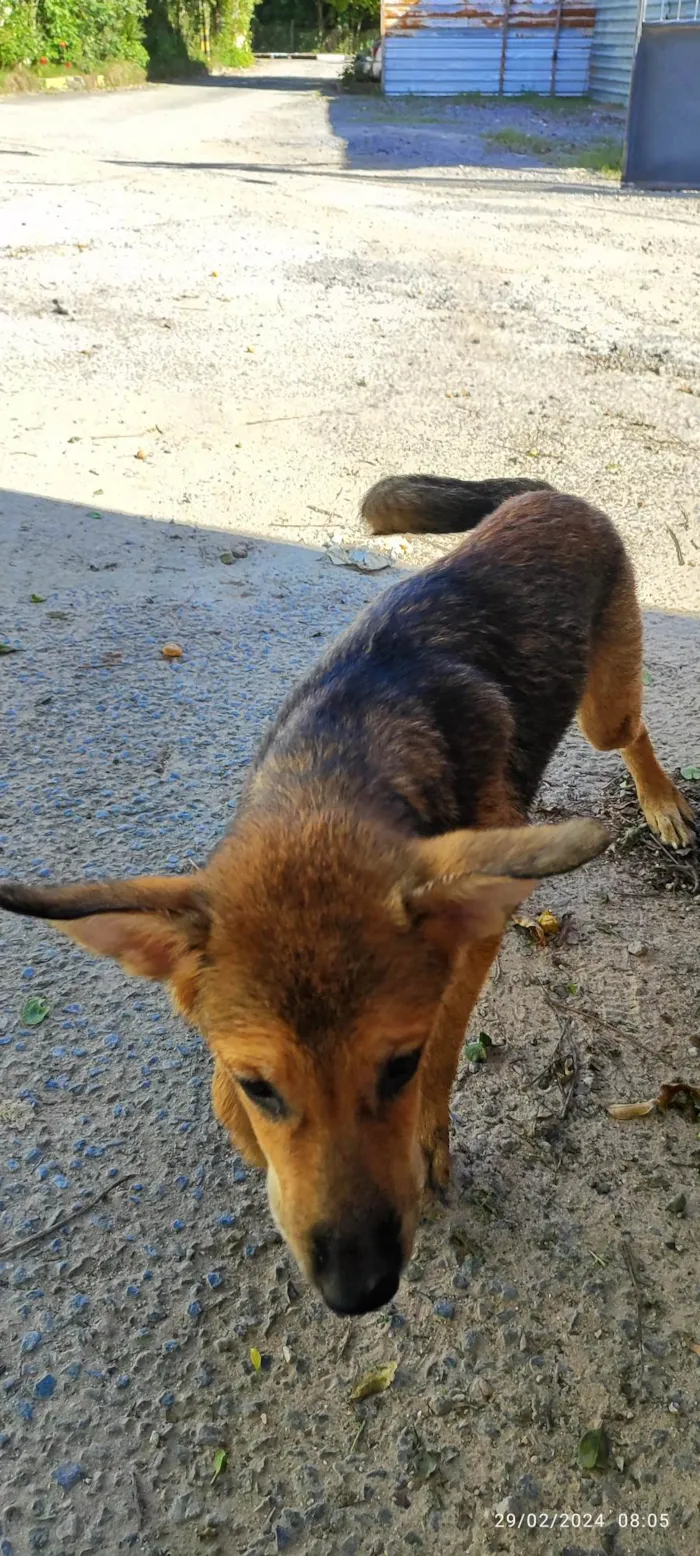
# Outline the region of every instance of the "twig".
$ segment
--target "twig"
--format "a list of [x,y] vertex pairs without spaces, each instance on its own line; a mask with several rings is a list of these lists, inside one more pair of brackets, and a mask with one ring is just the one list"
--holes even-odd
[[673,542],[676,552],[679,565],[684,566],[685,564],[679,540],[675,532],[670,525],[666,524],[665,527]]
[[621,1245],[622,1254],[631,1280],[635,1296],[636,1316],[636,1335],[639,1352],[640,1370],[640,1387],[643,1380],[644,1364],[642,1304],[642,1296],[638,1271],[628,1242],[623,1238]]
[[349,1455],[353,1454],[366,1427],[366,1417],[361,1422],[349,1450]]
[[26,1238],[11,1244],[0,1247],[0,1253],[3,1257],[19,1252],[49,1236],[59,1228],[76,1220],[82,1215],[92,1210],[108,1196],[114,1189],[138,1176],[137,1172],[129,1172],[118,1177],[87,1203],[67,1214],[61,1213],[45,1228],[32,1234]]

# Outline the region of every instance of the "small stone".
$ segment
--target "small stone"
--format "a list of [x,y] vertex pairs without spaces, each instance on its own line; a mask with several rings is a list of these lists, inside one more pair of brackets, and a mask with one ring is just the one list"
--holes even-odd
[[56,1378],[48,1373],[36,1383],[34,1391],[36,1396],[42,1399],[48,1399],[53,1396],[56,1386]]
[[218,1271],[209,1271],[206,1277],[208,1285],[213,1289],[219,1288],[222,1284],[222,1274]]
[[85,1478],[84,1470],[80,1464],[76,1463],[67,1463],[58,1467],[54,1473],[54,1477],[58,1485],[65,1490],[70,1490],[82,1480]]
[[444,1299],[440,1299],[434,1303],[433,1310],[436,1316],[449,1320],[453,1319],[456,1311],[454,1302]]
[[648,947],[640,941],[636,941],[629,944],[627,947],[628,954],[633,957],[639,958],[644,957],[647,953]]
[[668,1213],[680,1216],[685,1216],[687,1208],[687,1198],[684,1192],[680,1192],[669,1201],[666,1207]]
[[30,1330],[23,1336],[20,1347],[22,1354],[27,1354],[33,1352],[38,1347],[41,1342],[41,1332],[37,1330]]

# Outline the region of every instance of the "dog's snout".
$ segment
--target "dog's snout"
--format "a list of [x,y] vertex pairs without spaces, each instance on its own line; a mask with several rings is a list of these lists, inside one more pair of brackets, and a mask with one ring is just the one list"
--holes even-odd
[[400,1219],[392,1210],[379,1215],[373,1214],[364,1219],[357,1216],[350,1225],[322,1226],[315,1229],[311,1242],[313,1277],[327,1304],[335,1312],[342,1315],[357,1315],[376,1310],[390,1301],[398,1289],[403,1259]]

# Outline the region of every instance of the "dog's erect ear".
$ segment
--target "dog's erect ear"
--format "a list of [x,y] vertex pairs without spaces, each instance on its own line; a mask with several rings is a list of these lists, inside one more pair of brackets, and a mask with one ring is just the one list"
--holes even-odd
[[116,959],[130,973],[164,981],[173,980],[188,954],[201,951],[209,933],[209,919],[206,894],[201,875],[185,877],[140,877],[133,880],[40,888],[0,881],[0,907],[16,913],[46,919],[89,951]]
[[467,940],[487,938],[502,932],[510,914],[526,898],[543,877],[570,871],[601,853],[610,840],[601,824],[588,820],[577,820],[561,824],[497,830],[455,831],[417,844],[414,851],[418,880],[403,890],[403,901],[411,919],[418,922],[429,936],[452,947]]

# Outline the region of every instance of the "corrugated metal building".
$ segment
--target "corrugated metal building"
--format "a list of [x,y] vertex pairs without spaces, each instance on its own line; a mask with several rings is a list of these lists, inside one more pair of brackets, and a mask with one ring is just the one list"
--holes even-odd
[[598,0],[591,57],[590,95],[596,101],[627,105],[629,97],[635,50],[639,26],[642,20],[647,24],[692,22],[698,20],[700,12],[697,0],[601,0],[600,0]]
[[589,89],[590,58],[595,16],[595,0],[383,0],[382,31],[384,42],[383,90],[390,95],[409,93],[438,96],[470,92],[513,95],[528,92],[566,96],[584,95]]
[[628,101],[637,33],[639,0],[600,0],[597,7],[591,59],[591,96],[598,101],[625,105]]

